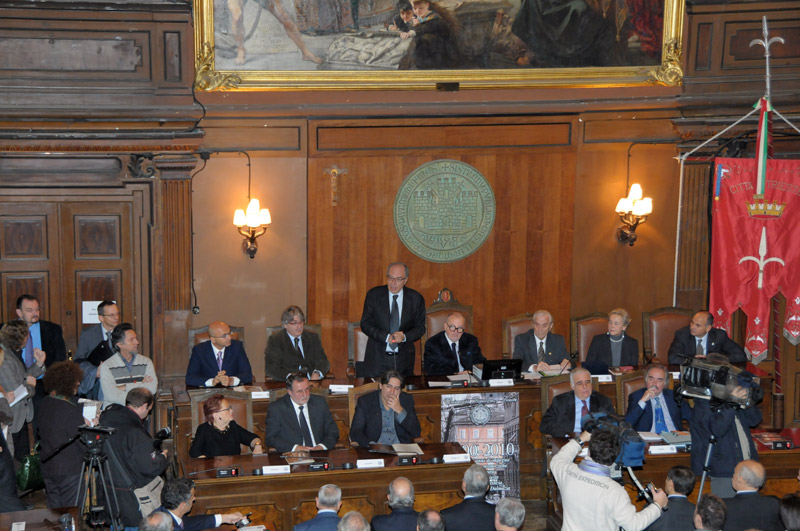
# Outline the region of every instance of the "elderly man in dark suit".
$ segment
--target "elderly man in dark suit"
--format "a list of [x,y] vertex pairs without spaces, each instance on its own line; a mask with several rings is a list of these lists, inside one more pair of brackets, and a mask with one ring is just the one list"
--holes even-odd
[[336,531],[339,523],[340,519],[337,513],[341,507],[341,488],[333,484],[325,484],[319,490],[316,499],[316,505],[318,512],[316,516],[310,520],[298,524],[294,526],[293,531]]
[[423,372],[427,375],[440,375],[465,374],[470,372],[475,363],[483,363],[485,359],[482,354],[477,337],[464,331],[465,319],[461,313],[453,312],[448,315],[443,327],[443,331],[429,338],[425,343],[423,362]]
[[360,325],[363,332],[368,338],[364,363],[364,377],[376,377],[390,370],[396,370],[407,376],[412,374],[414,369],[415,353],[414,342],[421,338],[426,331],[425,316],[425,301],[421,294],[405,286],[409,275],[407,266],[402,263],[392,263],[387,270],[387,285],[371,288],[366,295]]
[[667,380],[667,371],[662,365],[649,365],[644,374],[645,387],[630,394],[628,398],[628,404],[625,420],[631,424],[634,429],[640,431],[660,433],[664,431],[683,430],[683,420],[691,420],[691,409],[687,402],[683,400],[680,409],[677,404],[673,392],[665,387]]
[[271,404],[267,412],[265,437],[267,445],[281,452],[303,450],[329,450],[334,448],[339,436],[339,432],[326,401],[323,397],[311,394],[311,386],[307,375],[295,371],[286,380],[287,394]]
[[532,329],[516,336],[514,344],[513,359],[522,359],[523,370],[530,372],[545,370],[562,369],[566,371],[571,365],[570,358],[563,336],[551,332],[553,325],[552,315],[546,310],[537,310],[532,317],[533,325]]
[[695,485],[695,475],[689,467],[678,465],[672,467],[668,472],[664,490],[667,494],[669,510],[664,512],[657,520],[646,529],[650,531],[660,531],[687,530],[692,528],[695,509],[695,505],[687,500]]
[[704,358],[711,353],[721,353],[727,356],[729,361],[733,363],[747,361],[747,357],[744,351],[740,346],[730,339],[725,331],[717,328],[713,328],[713,315],[705,310],[695,313],[689,325],[676,331],[668,352],[668,360],[670,364],[679,364],[694,357]]
[[758,494],[759,489],[765,484],[766,474],[764,467],[759,462],[752,460],[746,460],[738,463],[734,471],[732,485],[737,494],[733,497],[724,499],[727,509],[727,517],[723,531],[743,531],[747,529],[756,528],[763,531],[780,531],[785,529],[781,522],[780,513],[780,502],[777,497]]
[[544,414],[540,426],[540,432],[557,437],[571,436],[582,431],[580,424],[581,418],[590,412],[603,411],[610,414],[615,414],[611,400],[598,392],[592,390],[592,383],[591,374],[585,369],[579,367],[570,371],[570,383],[573,390],[556,396]]
[[194,346],[190,358],[185,379],[187,385],[199,387],[213,387],[219,385],[227,387],[250,384],[253,380],[252,369],[241,341],[231,339],[231,328],[225,322],[217,321],[209,324],[208,329],[210,340]]
[[302,310],[297,306],[289,306],[282,312],[281,319],[283,329],[273,333],[269,338],[265,352],[265,365],[266,375],[277,380],[284,380],[288,374],[298,371],[306,374],[312,380],[321,380],[330,369],[330,364],[324,351],[318,334],[304,329],[306,318]]
[[83,379],[79,387],[78,393],[90,399],[101,400],[99,378],[100,372],[99,363],[112,356],[114,352],[111,347],[111,334],[113,330],[120,322],[121,315],[119,307],[114,301],[104,300],[98,305],[97,314],[99,323],[83,330],[79,338],[77,350],[73,358],[75,362],[79,364],[84,373]]
[[370,442],[375,442],[383,444],[406,443],[414,442],[415,437],[420,437],[421,427],[415,411],[413,397],[401,391],[404,385],[403,375],[396,371],[389,371],[382,376],[379,390],[365,394],[358,399],[349,434],[351,440],[363,447],[368,447]]
[[410,480],[404,477],[397,477],[389,484],[389,492],[387,496],[388,502],[392,512],[387,515],[378,515],[374,516],[371,523],[373,531],[416,531],[418,513],[413,509],[414,501],[414,487]]
[[485,496],[489,488],[490,483],[488,473],[484,467],[478,464],[473,464],[464,474],[461,487],[465,495],[464,500],[460,503],[445,509],[441,513],[445,520],[446,527],[450,529],[469,529],[473,531],[495,531],[495,506],[485,501]]

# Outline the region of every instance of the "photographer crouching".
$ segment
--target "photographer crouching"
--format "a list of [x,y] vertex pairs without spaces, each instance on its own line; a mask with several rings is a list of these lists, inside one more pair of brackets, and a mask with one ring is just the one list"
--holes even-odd
[[160,476],[168,466],[167,450],[156,450],[154,440],[147,431],[143,422],[150,412],[154,403],[154,396],[147,388],[133,388],[127,393],[124,406],[112,404],[100,415],[100,425],[117,429],[106,441],[106,451],[110,470],[119,503],[121,521],[125,530],[136,530],[143,516],[147,516],[160,505],[163,482]]
[[[585,431],[567,443],[551,460],[550,468],[561,494],[563,509],[563,520],[562,531],[584,531],[588,529],[616,531],[621,527],[628,531],[640,531],[656,521],[667,506],[667,496],[663,490],[653,488],[651,494],[654,501],[641,511],[637,511],[624,487],[611,478],[611,469],[623,449],[618,431],[605,428],[596,428],[591,433]],[[579,464],[572,462],[587,441],[590,455]]]

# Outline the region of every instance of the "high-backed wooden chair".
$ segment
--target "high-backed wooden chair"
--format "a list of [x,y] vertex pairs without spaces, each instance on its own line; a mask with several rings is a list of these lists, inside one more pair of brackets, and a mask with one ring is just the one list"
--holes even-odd
[[533,328],[533,314],[529,313],[525,313],[502,319],[502,352],[503,358],[513,358],[514,350],[514,345],[516,336],[525,333]]
[[347,373],[349,377],[354,377],[359,378],[363,377],[365,353],[368,339],[361,329],[360,322],[350,322],[348,325],[348,368]]
[[624,417],[627,411],[628,396],[634,392],[645,387],[644,370],[636,370],[615,377],[616,395],[616,409],[619,415]]
[[[189,394],[191,403],[190,407],[192,423],[192,433],[186,434],[187,448],[187,453],[199,425],[206,421],[203,411],[203,407],[207,399],[216,395],[223,395],[232,408],[233,418],[240,426],[245,427],[249,432],[254,432],[252,401],[251,394],[246,392],[239,392],[228,389],[210,389],[208,390],[195,390],[189,391]],[[242,449],[249,449],[242,445]],[[260,435],[263,441],[263,434]]]
[[420,343],[420,362],[423,363],[424,347],[428,337],[430,337],[442,331],[448,315],[452,312],[458,312],[465,316],[465,330],[470,333],[473,329],[473,313],[472,306],[467,306],[460,304],[449,289],[446,287],[440,290],[436,299],[426,310],[426,334],[424,334]]
[[557,396],[572,390],[570,383],[569,374],[565,374],[561,375],[542,378],[540,388],[541,395],[542,413],[544,413],[550,405],[553,399]]
[[[357,402],[359,397],[367,393],[377,390],[379,387],[379,382],[372,382],[359,386],[355,386],[348,390],[348,410],[349,426],[352,426],[353,419]],[[356,442],[350,440],[351,446],[359,446]]]
[[[193,347],[205,341],[211,340],[208,330],[208,325],[200,328],[192,329],[188,330],[189,344],[189,350],[190,356]],[[238,340],[244,342],[244,327],[230,326],[232,340]]]
[[[307,323],[304,325],[304,329],[315,333],[321,337],[321,324],[311,324]],[[284,330],[283,325],[281,324],[279,325],[266,327],[266,336],[268,341],[270,336],[275,332],[279,331]],[[277,381],[271,377],[265,375],[265,380],[268,381]],[[332,373],[330,372],[325,376],[332,377]]]
[[573,358],[577,357],[578,362],[582,364],[586,359],[589,347],[594,336],[608,331],[608,317],[606,313],[597,312],[571,319],[571,341],[570,345],[573,354]]
[[675,307],[665,307],[642,313],[642,326],[645,363],[652,363],[657,362],[666,366],[668,362],[668,350],[677,330],[688,325],[694,313],[693,310]]

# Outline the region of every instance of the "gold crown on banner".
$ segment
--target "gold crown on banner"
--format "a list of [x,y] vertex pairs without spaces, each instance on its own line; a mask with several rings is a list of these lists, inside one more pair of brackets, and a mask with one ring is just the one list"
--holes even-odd
[[746,206],[748,212],[751,217],[761,216],[774,217],[780,217],[784,210],[786,205],[782,203],[772,202],[764,200],[763,195],[759,194],[755,194],[752,201],[747,201]]

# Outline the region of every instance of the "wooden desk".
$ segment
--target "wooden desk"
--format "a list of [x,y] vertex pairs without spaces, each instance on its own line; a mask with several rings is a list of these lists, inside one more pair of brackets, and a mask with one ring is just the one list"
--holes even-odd
[[81,523],[78,519],[78,514],[77,507],[71,507],[67,508],[45,509],[37,509],[26,511],[0,513],[0,529],[11,529],[12,524],[16,522],[26,522],[25,531],[56,531],[61,529],[59,519],[64,514],[68,514],[74,519],[75,523],[76,529],[82,529]]
[[[760,492],[766,495],[782,496],[797,491],[797,472],[800,467],[800,449],[778,450],[758,451],[759,459],[766,469],[767,480]],[[662,455],[650,455],[646,453],[644,467],[634,468],[634,473],[643,486],[650,482],[663,489],[667,473],[671,467],[679,465],[690,466],[690,453],[684,451],[676,454]],[[548,473],[548,492],[547,505],[548,511],[547,530],[560,530],[562,523],[562,506],[557,484]],[[627,471],[623,471],[624,485],[631,499],[640,510],[645,503],[635,501],[638,493]],[[548,437],[552,442],[554,455],[569,440],[562,438],[552,438]],[[689,497],[694,504],[699,493],[700,477],[696,477],[695,489]],[[710,480],[706,480],[705,493],[710,492]]]
[[[252,476],[253,470],[265,465],[282,465],[287,463],[277,454],[224,457],[205,459],[188,458],[180,463],[186,476],[196,482],[196,500],[191,514],[212,514],[239,511],[245,514],[252,511],[251,519],[254,525],[262,524],[275,531],[288,530],[294,525],[316,515],[315,498],[321,486],[328,483],[337,484],[342,490],[343,505],[340,516],[351,510],[358,510],[369,520],[376,514],[390,513],[386,498],[388,485],[395,477],[404,476],[411,480],[415,488],[415,508],[419,510],[428,508],[441,509],[460,502],[459,490],[464,473],[471,463],[449,464],[421,464],[413,466],[397,466],[397,457],[371,453],[366,449],[359,448],[324,452],[312,452],[314,456],[329,457],[333,470],[318,472],[308,472],[308,465],[294,465],[291,474],[272,476]],[[463,453],[461,445],[450,443],[423,444],[423,461],[449,453]],[[342,470],[342,463],[349,462],[355,464],[356,459],[371,459],[381,457],[385,458],[385,468]],[[242,477],[217,479],[212,468],[240,466]]]

